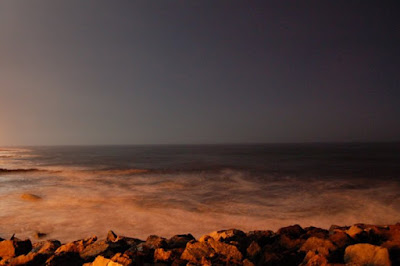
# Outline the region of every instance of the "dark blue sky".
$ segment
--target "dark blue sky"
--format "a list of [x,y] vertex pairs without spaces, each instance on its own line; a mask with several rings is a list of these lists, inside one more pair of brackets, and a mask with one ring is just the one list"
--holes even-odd
[[133,1],[25,1],[3,0],[0,4],[0,145],[105,144],[275,142],[366,141],[400,141],[400,5],[395,1]]

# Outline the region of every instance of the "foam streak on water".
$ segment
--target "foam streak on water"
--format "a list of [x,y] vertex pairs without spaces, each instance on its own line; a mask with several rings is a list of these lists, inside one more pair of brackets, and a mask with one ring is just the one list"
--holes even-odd
[[[327,152],[332,155],[332,150],[323,148],[307,153],[310,147],[303,147],[294,155],[292,148],[266,147],[261,152],[259,147],[233,147],[193,147],[77,147],[73,148],[63,147],[20,149],[0,149],[0,203],[0,237],[6,238],[15,233],[19,237],[31,237],[37,231],[47,233],[48,237],[68,241],[96,234],[103,237],[110,228],[121,234],[143,238],[153,233],[167,237],[177,234],[190,232],[197,237],[214,230],[226,228],[238,228],[243,230],[268,229],[275,230],[282,226],[298,223],[303,226],[329,227],[332,223],[342,225],[358,223],[386,224],[399,222],[400,212],[400,187],[396,154],[392,152],[373,152],[379,155],[374,161],[361,163],[365,160],[348,151],[341,154],[352,157],[353,162],[344,164],[346,160],[325,158]],[[40,200],[27,200],[20,197],[24,192],[40,196]],[[385,174],[375,178],[370,176],[372,168]],[[4,169],[38,169],[42,171],[8,171]],[[267,149],[275,149],[281,153],[268,153]]]

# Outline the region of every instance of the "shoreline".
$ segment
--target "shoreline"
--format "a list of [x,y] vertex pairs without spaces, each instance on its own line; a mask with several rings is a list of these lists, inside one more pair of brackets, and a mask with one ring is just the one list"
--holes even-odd
[[241,265],[249,266],[256,265],[343,265],[347,264],[356,265],[400,265],[400,223],[382,226],[378,225],[358,224],[351,226],[340,226],[332,225],[329,230],[315,227],[302,228],[299,224],[281,228],[275,232],[268,230],[262,230],[245,232],[235,229],[216,231],[196,239],[190,234],[176,235],[168,239],[154,235],[149,236],[146,240],[117,235],[113,231],[109,231],[105,239],[99,239],[95,236],[62,244],[59,240],[46,240],[33,243],[29,239],[21,240],[14,236],[9,240],[0,239],[0,265],[39,265],[54,266],[58,265],[113,266],[150,265]]

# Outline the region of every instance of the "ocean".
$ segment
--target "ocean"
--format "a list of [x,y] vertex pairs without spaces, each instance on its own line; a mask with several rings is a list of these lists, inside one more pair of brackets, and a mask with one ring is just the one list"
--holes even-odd
[[[141,238],[154,234],[167,237],[177,234],[190,233],[197,237],[215,230],[234,228],[246,231],[255,230],[276,230],[281,227],[296,224],[329,228],[332,224],[349,225],[356,223],[389,224],[400,222],[400,143],[346,143],[314,144],[193,145],[155,145],[4,147],[0,149],[0,237],[7,238],[14,234],[20,238],[32,238],[37,232],[46,233],[45,239],[58,239],[64,242],[95,235],[104,238],[108,230],[114,230],[117,234]],[[22,197],[27,194],[32,194],[41,198]]]

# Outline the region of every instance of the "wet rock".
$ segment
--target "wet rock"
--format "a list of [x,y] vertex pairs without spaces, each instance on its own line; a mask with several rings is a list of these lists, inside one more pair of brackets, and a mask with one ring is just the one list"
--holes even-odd
[[236,246],[228,244],[223,242],[217,241],[213,238],[211,238],[211,237],[207,239],[207,242],[218,255],[222,255],[226,261],[230,261],[237,262],[241,261],[243,258],[243,256]]
[[381,247],[386,248],[387,248],[389,252],[389,256],[392,263],[392,265],[400,265],[400,238],[396,240],[391,240],[387,241],[381,245]]
[[33,253],[29,253],[26,255],[21,255],[16,257],[3,260],[0,263],[0,265],[16,266],[23,265],[43,265],[48,257],[44,254]]
[[134,262],[133,261],[128,255],[120,253],[116,253],[111,259],[112,261],[120,264],[124,266],[129,266],[133,265]]
[[217,241],[228,243],[232,242],[230,241],[237,242],[241,242],[246,239],[246,235],[243,231],[235,229],[228,229],[230,230],[225,230],[215,231],[206,235],[205,235],[198,240],[201,242],[203,242],[205,238],[210,237]]
[[276,239],[276,235],[273,231],[267,230],[265,231],[261,230],[257,230],[255,231],[251,231],[246,234],[248,242],[250,243],[254,241],[261,247],[263,247],[268,244],[272,244]]
[[181,256],[181,259],[191,262],[196,263],[200,263],[203,257],[211,257],[215,256],[215,251],[207,244],[209,243],[201,242],[197,242],[192,241],[188,242],[184,251]]
[[169,248],[185,248],[187,243],[192,240],[196,240],[195,239],[191,234],[184,234],[182,235],[176,235],[167,240],[167,244]]
[[301,246],[300,251],[303,251],[307,253],[308,251],[312,251],[316,253],[316,254],[320,254],[326,257],[333,251],[337,249],[337,247],[329,240],[319,238],[315,237],[311,237],[307,239],[305,243]]
[[246,251],[248,257],[253,258],[254,258],[261,252],[261,248],[258,244],[257,242],[253,241],[249,246]]
[[135,238],[127,237],[123,236],[119,236],[112,231],[110,230],[107,235],[106,240],[108,242],[117,242],[121,241],[126,243],[127,246],[132,247],[144,242],[146,242],[145,241]]
[[108,231],[106,239],[106,241],[112,242],[116,241],[117,237],[117,235],[111,230],[109,231]]
[[304,229],[306,233],[305,234],[306,238],[313,237],[321,238],[324,239],[329,237],[329,231],[327,230],[315,227],[308,227]]
[[341,231],[337,231],[329,236],[329,240],[333,242],[336,246],[340,248],[344,248],[354,243],[353,239],[345,233]]
[[115,262],[110,259],[108,259],[102,256],[97,256],[95,260],[91,263],[85,263],[84,266],[123,266],[122,264]]
[[369,244],[357,244],[346,247],[344,258],[345,263],[350,264],[360,265],[391,266],[388,249],[380,247]]
[[81,266],[84,262],[77,252],[63,252],[52,256],[46,261],[45,266]]
[[112,257],[115,254],[124,252],[128,247],[125,242],[121,241],[113,242],[101,241],[97,241],[85,247],[85,249],[81,252],[80,253],[81,258],[85,260],[85,261],[89,261],[100,255],[101,255],[108,258]]
[[281,235],[284,235],[290,238],[291,239],[297,239],[301,237],[305,232],[305,230],[300,226],[296,224],[291,226],[280,228],[277,233]]
[[79,240],[62,245],[55,251],[56,256],[57,255],[63,253],[71,253],[69,252],[79,253],[83,251],[87,246],[97,241],[97,237],[95,236],[93,236],[88,238]]
[[309,251],[306,256],[301,266],[325,266],[330,265],[332,264],[328,264],[328,261],[325,256],[324,256],[320,254],[316,254],[315,252],[311,251]]
[[253,262],[247,259],[246,259],[244,260],[243,260],[242,264],[243,262],[243,266],[255,266]]
[[166,248],[167,247],[167,243],[165,238],[154,235],[150,235],[146,240],[145,244],[152,249],[162,248]]
[[157,262],[162,261],[160,262],[171,261],[172,259],[172,255],[173,253],[170,249],[169,251],[162,249],[164,248],[159,248],[154,251],[154,261]]
[[2,258],[6,258],[13,257],[26,254],[31,251],[32,247],[31,241],[29,239],[27,240],[20,240],[13,237],[12,238],[11,240],[4,240],[0,242],[0,257]]
[[28,201],[38,201],[42,199],[40,196],[33,194],[25,193],[21,195],[21,199]]
[[56,240],[46,240],[48,241],[43,241],[35,243],[32,246],[32,252],[37,253],[47,254],[51,254],[55,252],[61,245],[60,241]]
[[341,231],[343,232],[349,229],[351,227],[349,226],[345,226],[331,225],[328,231],[329,231],[330,234],[333,234],[335,232]]

